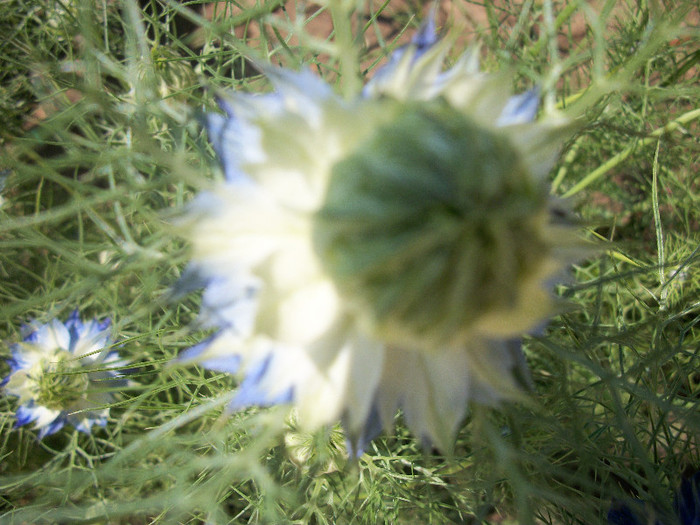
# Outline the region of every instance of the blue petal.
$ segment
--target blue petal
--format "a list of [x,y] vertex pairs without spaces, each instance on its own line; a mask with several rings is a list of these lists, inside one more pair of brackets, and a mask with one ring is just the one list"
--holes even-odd
[[419,29],[413,37],[411,43],[416,46],[417,49],[416,58],[422,54],[438,41],[436,29],[437,1],[433,6],[430,13]]
[[265,68],[264,72],[273,84],[280,95],[284,96],[299,97],[316,101],[326,98],[332,95],[332,90],[328,84],[316,75],[309,69],[304,69],[300,71],[295,71],[282,68]]
[[234,118],[226,118],[218,114],[212,113],[206,115],[204,124],[207,131],[209,140],[220,162],[221,166],[224,171],[224,175],[227,181],[232,181],[249,179],[239,167],[238,164],[228,151],[226,144],[226,136],[230,128],[234,128],[237,124]]
[[[227,162],[225,162],[227,155],[224,146],[224,138],[228,125],[234,117],[230,115],[228,118],[216,113],[209,113],[204,116],[204,125],[207,131],[209,141],[222,164],[225,170]],[[229,179],[229,174],[225,173],[226,178]]]
[[[86,434],[91,434],[91,432],[92,420],[87,420],[82,422],[77,425],[75,425],[75,428],[79,431]],[[105,425],[100,425],[103,426]]]
[[680,487],[674,503],[674,507],[682,525],[700,525],[700,471],[697,471],[691,478],[683,480]]
[[218,101],[220,107],[227,113],[227,117],[214,113],[207,113],[203,119],[209,140],[221,164],[226,180],[231,183],[253,183],[250,178],[240,167],[240,160],[238,156],[238,150],[245,145],[246,140],[250,140],[250,130],[238,117],[234,116],[232,105],[220,97]]
[[108,330],[111,324],[111,319],[108,318],[100,322],[95,319],[85,324],[81,334],[80,335],[80,339],[91,342],[90,344],[101,347],[109,346],[111,342],[111,336]]
[[66,322],[64,323],[69,332],[70,338],[69,350],[72,351],[82,335],[84,330],[84,326],[82,321],[80,318],[78,309],[75,309],[70,315]]
[[28,325],[24,324],[26,325],[22,325],[20,330],[22,335],[23,342],[27,342],[36,343],[38,336],[38,331],[32,324]]
[[[135,373],[140,369],[137,367],[133,367],[131,368],[121,368],[118,370],[106,370],[99,373],[99,376],[92,372],[94,381],[109,381],[108,386],[115,389],[129,386],[130,380],[124,376]],[[119,354],[115,349],[107,353],[101,360],[101,364],[106,367],[121,367],[127,365],[127,362],[119,359]]]
[[35,420],[39,416],[32,408],[33,402],[29,405],[21,405],[17,408],[15,416],[16,416],[15,428],[22,426]]
[[233,353],[228,355],[220,356],[202,360],[198,359],[207,349],[212,342],[219,337],[220,333],[217,333],[198,344],[179,353],[177,360],[181,362],[186,362],[195,361],[204,368],[219,372],[234,374],[239,371],[241,362],[241,356]]
[[[31,422],[35,421],[39,415],[36,411],[33,400],[29,405],[23,405],[19,406],[16,412],[16,421],[14,427],[17,428]],[[47,435],[53,434],[59,430],[64,426],[66,421],[64,413],[60,413],[54,420],[40,429],[37,437],[40,439]]]
[[70,337],[69,351],[74,353],[79,343],[88,344],[96,348],[103,348],[107,346],[111,343],[111,338],[110,334],[107,330],[111,324],[111,319],[108,318],[99,323],[96,319],[83,323],[79,316],[78,310],[75,310],[64,324],[69,333]]
[[206,286],[211,279],[203,273],[198,265],[194,264],[190,264],[185,269],[176,283],[172,287],[169,294],[168,299],[175,301],[180,299],[189,294]]
[[176,361],[185,362],[195,361],[208,347],[219,335],[218,333],[209,337],[203,341],[194,346],[188,348],[180,352]]
[[[226,114],[227,118],[222,117],[221,115],[211,114],[206,115],[206,119],[213,119],[212,124],[213,128],[207,127],[207,131],[211,133],[213,131],[217,128],[222,128],[227,120],[236,118],[236,113],[233,107],[226,98],[222,97],[216,97],[217,104]],[[220,122],[216,121],[221,118]]]
[[246,376],[240,386],[237,395],[229,405],[229,409],[233,411],[246,407],[254,405],[265,406],[287,403],[293,401],[293,388],[291,387],[277,394],[273,394],[261,387],[261,385],[269,368],[273,357],[271,354],[249,369]]
[[59,417],[49,424],[41,428],[37,437],[39,440],[46,436],[55,433],[60,430],[66,424],[65,415],[61,414]]
[[201,361],[199,364],[206,369],[224,373],[235,374],[239,371],[241,363],[241,356],[233,354],[231,355],[218,357]]
[[393,52],[389,59],[387,66],[397,63],[408,49],[415,49],[412,62],[416,61],[438,41],[438,37],[436,31],[436,10],[434,7],[429,15],[412,38],[410,44],[402,46]]
[[[96,417],[94,418],[89,418],[81,419],[80,423],[76,424],[72,422],[75,428],[79,431],[86,434],[92,434],[91,430],[93,425],[99,426],[104,428],[107,424],[107,417]],[[77,419],[77,416],[72,417],[68,416],[69,419]]]
[[502,111],[497,121],[497,125],[502,126],[527,123],[533,121],[536,115],[539,105],[539,89],[535,88],[521,94],[513,96],[509,99]]
[[10,346],[11,353],[11,357],[7,361],[13,372],[21,369],[28,368],[29,362],[25,359],[23,350],[20,344],[14,344]]
[[[630,508],[627,504],[613,498],[612,503],[607,515],[607,521],[612,525],[646,525],[650,522],[644,510],[644,502],[640,500],[631,500],[634,508]],[[654,522],[655,525],[662,525],[657,519]]]
[[8,169],[2,169],[4,170],[0,170],[0,192],[4,190],[6,185],[6,182],[9,176],[12,172]]
[[203,294],[199,318],[200,323],[207,328],[221,328],[232,329],[240,333],[245,333],[252,327],[256,311],[256,303],[257,287],[253,285],[251,281],[227,278],[216,278],[210,280]]
[[102,363],[106,364],[106,365],[118,360],[119,356],[119,355],[118,351],[114,350],[112,350],[107,353],[104,356],[101,360]]
[[47,323],[38,327],[36,331],[36,339],[33,340],[33,344],[41,347],[46,351],[53,351],[58,349],[69,350],[72,343],[71,333],[66,325],[55,318]]
[[636,515],[628,506],[617,501],[613,499],[613,501],[607,515],[607,521],[612,525],[644,525],[641,521],[637,519]]
[[513,361],[513,366],[511,370],[513,377],[521,388],[530,391],[534,391],[535,387],[522,347],[522,340],[518,338],[508,340],[503,343],[511,357]]
[[400,62],[407,51],[413,50],[413,55],[411,59],[411,66],[439,40],[436,31],[436,25],[435,20],[436,16],[437,2],[427,18],[413,37],[410,43],[402,46],[393,51],[389,57],[387,63],[376,71],[373,77],[365,86],[362,91],[362,97],[369,97],[375,84],[381,84],[383,78],[390,76],[393,71]]
[[[674,509],[677,521],[681,525],[700,525],[700,470],[691,477],[683,480],[674,499]],[[638,509],[632,508],[614,499],[607,516],[608,522],[613,525],[646,525],[650,520],[643,511],[644,503],[640,500],[631,501]],[[655,520],[655,525],[663,525],[659,520]]]

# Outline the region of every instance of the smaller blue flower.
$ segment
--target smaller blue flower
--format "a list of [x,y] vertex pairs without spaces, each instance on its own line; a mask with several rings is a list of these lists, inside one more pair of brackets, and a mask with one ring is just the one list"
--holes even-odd
[[634,500],[630,505],[614,500],[607,514],[608,523],[612,525],[673,525],[677,524],[684,525],[700,525],[700,470],[691,477],[683,480],[675,496],[673,508],[676,520],[669,522],[663,522],[656,518],[658,513],[640,500]]
[[90,433],[93,425],[106,426],[109,409],[104,406],[114,401],[114,390],[127,384],[128,380],[120,378],[120,374],[104,368],[116,368],[125,364],[111,347],[110,320],[100,322],[93,320],[84,324],[76,309],[64,324],[55,319],[48,323],[37,327],[29,326],[22,342],[11,345],[11,357],[7,361],[11,368],[10,374],[0,382],[6,393],[19,398],[15,428],[33,422],[39,439],[58,431],[67,423],[84,433]]

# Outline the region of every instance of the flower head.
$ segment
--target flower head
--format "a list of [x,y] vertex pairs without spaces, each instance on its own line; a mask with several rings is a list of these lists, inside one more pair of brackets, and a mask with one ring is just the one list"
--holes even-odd
[[115,372],[98,368],[119,366],[124,363],[119,361],[117,352],[110,349],[109,320],[100,323],[95,320],[83,324],[76,309],[65,323],[55,320],[32,329],[22,342],[10,345],[12,356],[8,361],[12,371],[1,383],[6,393],[19,398],[16,426],[20,426],[33,422],[39,438],[55,433],[68,422],[81,432],[90,433],[92,425],[106,426],[109,408],[102,408],[115,398],[110,391],[126,382],[121,379],[110,380],[118,376]]
[[299,424],[312,428],[341,419],[357,451],[383,428],[390,428],[398,408],[417,436],[447,449],[471,401],[490,403],[517,396],[527,375],[517,338],[538,326],[557,309],[546,287],[568,262],[578,246],[570,226],[555,218],[545,178],[555,159],[569,122],[553,114],[534,122],[538,106],[537,91],[511,97],[509,76],[479,72],[476,51],[466,53],[449,71],[441,69],[450,41],[437,39],[431,19],[408,45],[397,51],[354,101],[341,100],[324,82],[307,71],[267,70],[276,92],[264,95],[232,93],[219,101],[225,113],[206,116],[207,132],[224,168],[225,181],[195,199],[182,222],[183,235],[191,241],[193,261],[181,286],[204,285],[202,321],[221,330],[206,342],[185,352],[182,357],[227,372],[241,371],[244,378],[232,407],[292,401],[299,411]]

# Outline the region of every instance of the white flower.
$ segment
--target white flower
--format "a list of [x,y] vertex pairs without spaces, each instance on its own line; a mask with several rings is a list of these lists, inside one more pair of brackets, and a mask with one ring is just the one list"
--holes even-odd
[[205,325],[221,327],[216,335],[181,355],[183,361],[197,360],[212,369],[241,373],[243,380],[232,408],[289,401],[297,407],[299,424],[309,429],[342,420],[356,452],[383,428],[391,428],[397,409],[402,408],[408,426],[421,438],[447,450],[471,400],[488,404],[517,396],[527,373],[517,338],[538,326],[556,310],[546,287],[567,263],[578,242],[568,225],[552,219],[546,177],[558,153],[569,122],[553,114],[534,122],[538,106],[536,91],[511,97],[509,76],[479,72],[476,51],[468,52],[447,72],[441,68],[450,43],[437,39],[431,21],[379,71],[356,100],[344,101],[310,71],[294,72],[274,68],[266,72],[277,91],[264,95],[233,93],[219,101],[226,115],[209,114],[206,123],[210,139],[223,165],[226,180],[195,198],[180,226],[192,245],[192,263],[181,287],[190,290],[198,283],[205,287],[201,317]]
[[64,324],[55,319],[34,329],[19,343],[11,345],[10,374],[2,382],[5,392],[20,399],[16,414],[16,427],[33,422],[39,439],[59,431],[67,422],[83,433],[90,433],[92,425],[105,426],[109,412],[104,406],[114,400],[113,390],[127,383],[125,379],[114,379],[120,374],[103,368],[121,366],[123,362],[119,361],[117,352],[110,348],[109,320],[100,323],[95,320],[83,324],[76,309]]

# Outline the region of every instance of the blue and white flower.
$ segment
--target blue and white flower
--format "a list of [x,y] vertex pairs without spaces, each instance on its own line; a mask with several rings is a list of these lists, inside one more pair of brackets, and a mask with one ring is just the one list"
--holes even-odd
[[471,402],[492,403],[520,396],[528,375],[517,338],[541,325],[557,308],[547,289],[581,248],[574,229],[555,210],[546,179],[570,127],[568,120],[552,112],[537,120],[538,92],[511,96],[511,76],[480,72],[476,49],[467,53],[449,70],[441,68],[451,44],[437,38],[432,20],[423,26],[411,43],[397,51],[354,100],[343,100],[310,71],[265,70],[276,91],[263,95],[231,93],[221,97],[222,114],[207,114],[206,127],[226,179],[196,197],[179,225],[192,247],[192,261],[181,288],[204,287],[201,322],[220,329],[212,338],[182,354],[181,361],[198,361],[210,368],[239,374],[243,379],[231,408],[287,402],[295,404],[299,425],[309,430],[341,420],[356,452],[383,429],[390,429],[399,408],[412,431],[425,441],[447,450]]
[[125,385],[127,380],[119,378],[119,373],[109,369],[124,365],[117,352],[110,347],[111,341],[108,320],[101,322],[94,320],[83,324],[76,309],[65,323],[55,320],[37,327],[26,327],[31,332],[24,337],[22,342],[11,345],[11,357],[8,361],[12,371],[0,384],[7,394],[19,398],[19,404],[16,414],[16,428],[33,422],[40,439],[58,431],[67,423],[84,433],[90,433],[93,425],[106,427],[109,410],[105,405],[114,402],[114,390]]

